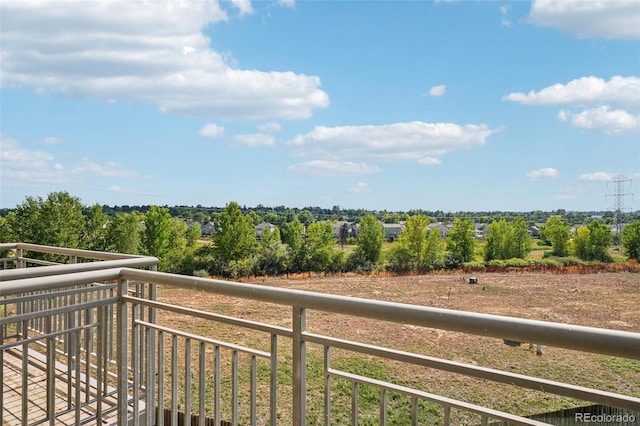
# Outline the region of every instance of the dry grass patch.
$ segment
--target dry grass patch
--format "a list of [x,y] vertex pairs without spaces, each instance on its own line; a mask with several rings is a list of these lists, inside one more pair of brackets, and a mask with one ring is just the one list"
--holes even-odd
[[[523,272],[524,273],[477,273],[478,285],[469,285],[467,277],[457,274],[440,274],[400,277],[374,276],[311,277],[303,279],[274,278],[253,280],[254,284],[445,308],[640,332],[640,273],[559,274]],[[440,330],[325,313],[311,310],[307,315],[308,331],[478,365],[636,396],[640,396],[640,362],[555,348],[544,347],[544,356],[537,356],[524,345],[515,348],[504,345],[502,340]],[[517,414],[525,415],[582,405],[577,401],[430,369],[401,364],[333,350],[334,367]],[[185,306],[286,327],[292,326],[291,308],[224,296],[162,287],[159,291],[159,300]],[[214,338],[268,351],[269,336],[209,321],[164,314],[159,317],[159,322]],[[309,344],[308,365],[308,404],[310,425],[322,421],[322,348]],[[279,416],[284,425],[290,422],[290,340],[280,337],[278,395],[281,406]],[[334,380],[332,390],[337,425],[350,418],[350,385]],[[365,389],[360,392],[362,424],[377,423],[377,389]],[[399,412],[409,412],[406,398],[393,396],[389,412],[400,425],[405,418]],[[440,409],[425,403],[420,410],[422,420],[430,424],[440,421]],[[267,397],[268,369],[262,367],[259,376],[263,406]],[[462,413],[455,413],[455,421],[475,423],[474,419]],[[249,377],[243,366],[242,381]]]

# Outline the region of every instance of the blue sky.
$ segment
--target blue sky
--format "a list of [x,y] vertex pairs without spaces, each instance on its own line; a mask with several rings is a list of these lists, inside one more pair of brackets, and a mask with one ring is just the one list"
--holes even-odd
[[415,209],[455,211],[605,210],[614,206],[612,179],[621,174],[634,181],[626,184],[625,208],[640,209],[640,1],[293,1],[64,1],[4,0],[0,5],[0,207],[14,207],[30,196],[44,196],[53,191],[67,191],[87,204],[223,206],[232,199],[242,205],[343,207],[393,211]]

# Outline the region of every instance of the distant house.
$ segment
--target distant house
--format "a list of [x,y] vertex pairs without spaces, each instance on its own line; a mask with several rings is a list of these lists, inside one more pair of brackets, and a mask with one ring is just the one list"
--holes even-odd
[[209,221],[201,226],[201,232],[203,236],[208,236],[213,234],[215,229],[214,226],[213,222]]
[[357,225],[346,221],[341,221],[339,222],[331,223],[332,229],[337,240],[339,241],[341,240],[340,235],[341,237],[341,230],[346,224],[347,230],[346,238],[357,238]]
[[399,236],[407,227],[403,224],[391,224],[383,223],[382,225],[384,230],[385,240],[392,241],[396,240]]
[[266,231],[270,232],[274,232],[276,228],[276,226],[270,223],[266,222],[261,222],[261,223],[255,226],[255,237],[259,240]]
[[540,236],[540,231],[538,227],[538,226],[533,225],[528,228],[528,233],[534,238],[539,238]]
[[441,222],[436,222],[438,223],[429,223],[427,226],[427,232],[431,232],[431,230],[436,229],[439,231],[442,238],[446,238],[450,229],[450,226],[446,225]]
[[488,232],[489,225],[487,224],[475,224],[474,231],[474,237],[478,239],[484,239]]

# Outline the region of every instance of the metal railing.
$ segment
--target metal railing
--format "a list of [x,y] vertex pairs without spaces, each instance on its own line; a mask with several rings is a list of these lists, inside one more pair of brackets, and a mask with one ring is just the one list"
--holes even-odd
[[[438,407],[440,423],[450,425],[457,414],[466,413],[483,425],[495,420],[513,424],[536,425],[545,424],[514,414],[439,395],[416,387],[334,367],[334,353],[339,351],[461,375],[640,412],[640,397],[621,394],[389,348],[308,331],[308,313],[315,311],[458,332],[640,360],[640,333],[636,333],[332,295],[117,267],[108,269],[18,278],[10,271],[0,271],[0,294],[6,310],[13,304],[15,314],[3,318],[3,352],[21,346],[26,349],[37,341],[43,342],[48,363],[58,361],[68,369],[70,404],[56,412],[56,394],[47,395],[46,404],[51,413],[79,412],[90,406],[95,419],[107,421],[108,413],[117,413],[111,424],[153,425],[204,424],[213,419],[214,424],[288,424],[301,425],[311,422],[308,406],[316,398],[322,398],[320,419],[325,425],[335,424],[335,382],[349,382],[350,424],[357,424],[361,418],[360,391],[378,389],[378,423],[389,425],[390,395],[407,398],[410,424],[419,424],[426,404]],[[288,325],[272,324],[156,301],[154,290],[157,285],[188,292],[197,291],[228,297],[253,300],[288,309]],[[309,345],[321,347],[323,394],[308,394]],[[206,332],[206,325],[214,323],[252,334],[242,342],[223,340]],[[64,335],[74,343],[56,353],[57,336]],[[59,306],[54,303],[75,294],[75,302]],[[108,351],[115,346],[115,362],[108,363]],[[102,393],[88,389],[90,380]],[[38,421],[55,424],[53,416]],[[16,331],[12,342],[5,330]],[[31,303],[39,309],[25,309]],[[110,344],[109,330],[115,330]],[[12,273],[10,280],[5,280],[6,273]]]
[[[118,409],[116,388],[112,385],[117,382],[116,371],[115,308],[117,300],[117,284],[83,280],[75,283],[71,275],[77,273],[124,267],[137,267],[155,270],[158,260],[153,257],[128,255],[18,243],[12,244],[0,244],[0,251],[9,252],[13,256],[0,259],[3,268],[0,272],[0,359],[3,366],[0,379],[5,388],[0,396],[4,424],[75,424],[92,422],[97,418],[114,417]],[[131,288],[137,297],[155,297],[155,287],[139,283]],[[43,277],[49,283],[36,289],[24,287],[25,279]],[[37,257],[43,253],[50,254],[67,263],[45,261]],[[16,380],[16,372],[21,373]]]

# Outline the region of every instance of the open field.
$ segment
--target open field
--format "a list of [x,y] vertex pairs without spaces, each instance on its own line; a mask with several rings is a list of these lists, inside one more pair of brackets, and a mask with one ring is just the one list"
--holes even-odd
[[[459,273],[393,277],[387,276],[308,277],[295,279],[275,278],[252,280],[257,284],[437,307],[640,332],[640,273],[619,273],[567,274],[524,272],[477,273],[478,285],[468,285],[468,278]],[[310,311],[307,318],[309,331],[427,355],[636,396],[640,396],[640,362],[546,347],[542,356],[536,356],[529,346],[509,347],[500,340],[420,327],[388,323]],[[339,368],[521,415],[525,415],[584,405],[582,402],[429,369],[425,369],[334,351],[333,367]],[[158,291],[160,300],[228,315],[291,327],[290,308],[198,292],[162,288]],[[158,319],[175,327],[188,329],[218,339],[266,349],[267,339],[243,330],[197,320],[171,316]],[[322,348],[310,345],[308,358],[309,420],[311,424],[322,421]],[[335,424],[350,423],[350,385],[334,381]],[[361,424],[377,424],[377,390],[364,388],[361,392]],[[282,338],[282,365],[279,382],[281,401],[288,401],[290,381],[285,356],[291,344]],[[421,420],[430,425],[438,422],[439,410],[426,405],[421,408]],[[458,423],[476,423],[477,419],[461,414],[453,419]],[[408,403],[399,400],[389,410],[408,411]],[[401,424],[409,418],[400,413],[394,422],[391,412],[390,424]],[[286,407],[280,415],[285,425],[288,414]]]

